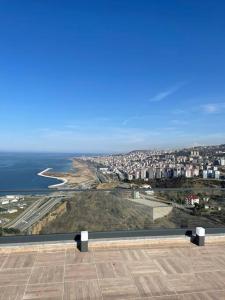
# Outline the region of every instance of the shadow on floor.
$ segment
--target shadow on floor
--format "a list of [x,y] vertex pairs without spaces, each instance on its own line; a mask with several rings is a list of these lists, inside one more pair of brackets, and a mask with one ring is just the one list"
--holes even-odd
[[76,234],[74,238],[74,240],[76,244],[78,250],[81,251],[81,235],[80,234]]

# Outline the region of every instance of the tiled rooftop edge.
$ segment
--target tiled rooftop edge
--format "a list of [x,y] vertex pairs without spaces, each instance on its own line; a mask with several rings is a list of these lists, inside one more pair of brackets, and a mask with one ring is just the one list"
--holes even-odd
[[[190,242],[190,237],[186,236],[179,236],[165,237],[162,236],[158,237],[132,238],[126,238],[94,240],[89,240],[89,250],[100,249],[131,248],[161,248],[190,247],[199,247]],[[76,242],[70,241],[61,241],[57,242],[44,242],[13,244],[0,244],[0,253],[28,252],[33,251],[45,251],[72,249],[77,247]],[[215,234],[211,235],[207,235],[206,240],[206,245],[225,244],[225,234],[220,234],[216,235]]]

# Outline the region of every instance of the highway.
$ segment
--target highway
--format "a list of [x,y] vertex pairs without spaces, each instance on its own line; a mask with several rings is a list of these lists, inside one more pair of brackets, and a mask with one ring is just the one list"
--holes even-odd
[[43,198],[38,200],[37,200],[24,211],[18,216],[14,219],[8,223],[6,225],[7,228],[12,228],[16,226],[23,218],[26,219],[26,218],[31,212],[32,211],[33,211],[39,207],[37,206],[40,206],[44,200]]
[[42,218],[49,212],[51,211],[53,207],[57,204],[63,199],[63,195],[57,195],[55,196],[42,196],[41,199],[40,199],[36,201],[30,206],[20,215],[15,219],[9,223],[7,225],[8,228],[14,228],[20,230],[20,232],[24,232],[25,231]]

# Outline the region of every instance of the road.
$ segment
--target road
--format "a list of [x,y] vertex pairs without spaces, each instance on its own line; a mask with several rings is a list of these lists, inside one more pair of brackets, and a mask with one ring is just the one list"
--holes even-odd
[[51,209],[63,199],[63,195],[56,195],[58,196],[54,196],[48,197],[50,196],[44,196],[40,199],[36,201],[30,206],[21,214],[15,219],[8,224],[7,223],[7,228],[14,228],[20,230],[20,232],[24,232],[25,231],[42,218],[49,212],[51,211]]

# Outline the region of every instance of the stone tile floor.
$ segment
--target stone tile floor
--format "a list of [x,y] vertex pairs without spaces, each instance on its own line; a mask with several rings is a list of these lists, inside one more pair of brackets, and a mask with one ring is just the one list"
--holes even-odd
[[191,246],[167,247],[122,248],[101,250],[93,249],[86,253],[81,253],[74,248],[51,250],[42,250],[28,252],[6,253],[0,254],[0,300],[8,300],[33,299],[72,300],[80,299],[84,300],[91,299],[102,300],[125,299],[174,300],[198,300],[225,299],[225,243],[216,245],[208,245],[204,247]]

